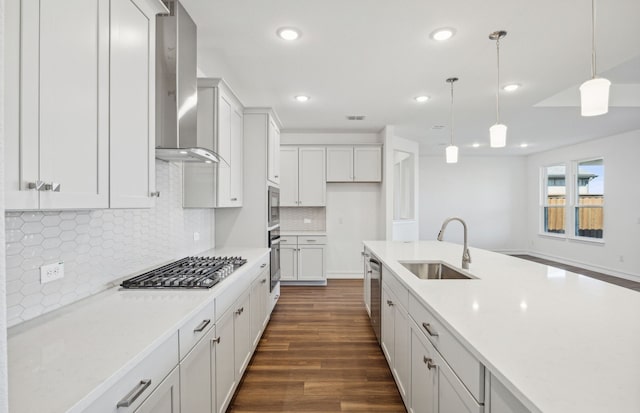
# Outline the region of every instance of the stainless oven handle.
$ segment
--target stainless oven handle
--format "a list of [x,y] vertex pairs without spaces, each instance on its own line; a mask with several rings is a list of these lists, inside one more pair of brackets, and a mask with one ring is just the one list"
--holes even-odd
[[280,244],[280,239],[278,238],[276,239],[275,239],[269,242],[271,242],[271,245],[275,245]]

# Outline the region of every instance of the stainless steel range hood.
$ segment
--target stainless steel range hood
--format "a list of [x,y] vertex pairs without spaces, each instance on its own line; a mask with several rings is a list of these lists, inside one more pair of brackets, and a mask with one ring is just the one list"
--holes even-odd
[[226,163],[212,148],[198,145],[197,136],[197,50],[196,25],[181,4],[175,0],[166,1],[170,14],[157,17],[156,43],[156,158],[168,161],[193,162],[205,162],[209,163],[222,161]]

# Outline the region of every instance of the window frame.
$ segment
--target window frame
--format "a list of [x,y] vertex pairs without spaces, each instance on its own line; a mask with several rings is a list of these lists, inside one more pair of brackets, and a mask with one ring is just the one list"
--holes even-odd
[[[568,229],[567,226],[567,213],[568,203],[565,184],[565,203],[563,206],[551,205],[548,201],[548,191],[549,187],[548,182],[548,169],[551,167],[564,167],[564,178],[566,183],[568,176],[567,172],[568,168],[566,162],[558,162],[545,165],[540,168],[540,187],[539,218],[539,235],[547,237],[562,238],[566,238]],[[545,213],[547,208],[564,208],[564,233],[549,232],[546,230],[545,219]]]
[[[583,206],[579,205],[579,189],[580,187],[578,183],[579,173],[579,167],[580,163],[600,160],[604,171],[605,161],[604,156],[595,156],[572,161],[572,198],[570,214],[571,225],[573,227],[568,238],[572,240],[578,241],[598,243],[604,244],[605,237],[604,234],[604,224],[606,221],[606,199],[605,195],[606,187],[606,182],[603,183],[603,203],[599,206]],[[575,222],[578,218],[578,208],[602,208],[602,216],[603,226],[602,230],[603,234],[602,238],[589,237],[577,235],[578,227]],[[603,180],[606,180],[606,172],[603,178]]]

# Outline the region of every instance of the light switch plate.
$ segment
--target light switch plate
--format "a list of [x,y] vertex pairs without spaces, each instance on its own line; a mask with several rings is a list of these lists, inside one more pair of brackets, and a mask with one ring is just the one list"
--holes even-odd
[[44,265],[40,267],[41,283],[42,284],[54,281],[60,279],[64,277],[64,261],[60,261],[55,263]]
[[200,239],[200,233],[198,232],[194,232],[193,235],[193,240],[195,241],[199,241]]
[[307,218],[304,218],[303,220],[304,224],[310,224],[312,222],[311,219]]

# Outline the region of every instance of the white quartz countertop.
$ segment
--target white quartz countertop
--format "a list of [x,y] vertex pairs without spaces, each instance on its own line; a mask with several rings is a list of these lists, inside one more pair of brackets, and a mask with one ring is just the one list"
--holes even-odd
[[532,411],[549,413],[586,412],[640,413],[640,293],[563,270],[497,253],[471,248],[472,263],[468,272],[478,278],[474,280],[420,280],[399,263],[405,261],[443,261],[460,269],[463,246],[435,241],[402,242],[366,241],[365,246],[408,287],[409,291],[431,309],[461,342],[511,391]]
[[82,411],[98,396],[108,389],[208,303],[228,288],[236,278],[255,267],[262,258],[269,254],[269,249],[263,248],[246,249],[231,248],[209,250],[197,255],[242,256],[248,262],[217,285],[207,290],[124,290],[116,287],[10,329],[8,335],[9,391],[10,412],[15,413]]

